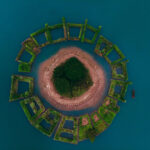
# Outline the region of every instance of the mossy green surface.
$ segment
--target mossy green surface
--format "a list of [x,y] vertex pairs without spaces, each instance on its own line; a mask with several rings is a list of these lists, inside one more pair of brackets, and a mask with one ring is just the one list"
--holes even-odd
[[[88,114],[86,114],[84,115],[79,117],[79,141],[82,141],[88,138],[86,134],[87,130],[90,128],[92,128],[92,126],[90,118]],[[87,119],[88,123],[86,125],[82,125],[83,118]]]
[[[28,46],[30,45],[26,45],[26,47],[24,46],[22,47],[18,54],[16,58],[16,61],[19,62],[18,71],[21,72],[30,72],[31,70],[32,65],[36,57],[36,53],[32,50],[34,49],[30,49],[32,48]],[[29,61],[28,62],[24,61],[23,61],[20,59],[24,51],[26,51],[30,56],[31,54],[31,57]]]
[[[125,102],[126,102],[125,97],[125,93],[126,95],[127,89],[129,84],[132,84],[132,82],[127,81],[117,80],[111,79],[110,87],[108,92],[108,96],[110,96],[120,101]],[[115,91],[115,87],[117,86],[120,86],[121,88],[121,92],[120,93],[116,93]]]
[[94,50],[96,54],[98,54],[100,56],[104,55],[107,51],[111,49],[113,44],[104,37],[101,35],[100,35],[98,39]]
[[54,69],[52,80],[57,91],[60,95],[65,96],[70,98],[79,96],[83,94],[93,83],[90,77],[89,72],[79,60],[75,57],[72,57],[69,59],[65,61],[67,62],[63,63]]
[[97,134],[98,133],[96,128],[92,127],[93,128],[89,128],[86,132],[86,135],[89,140],[93,143]]
[[[85,42],[89,44],[94,44],[94,42],[95,42],[98,35],[101,29],[101,26],[98,27],[98,29],[93,27],[94,26],[92,26],[88,24],[87,25],[88,21],[86,18],[85,23],[83,26],[83,29],[81,38],[81,42]],[[90,39],[86,38],[86,32],[87,30],[91,31],[94,35],[93,35],[92,39]]]
[[[74,144],[77,144],[78,142],[77,136],[78,132],[78,119],[76,117],[68,116],[63,116],[61,121],[56,132],[54,139],[59,141],[66,142]],[[64,125],[66,121],[69,121],[67,120],[73,121],[73,129],[64,128]],[[73,139],[64,137],[61,136],[61,133],[68,133],[73,135]]]
[[118,112],[120,111],[120,108],[117,104],[117,100],[116,100],[113,98],[107,96],[107,98],[106,96],[103,103],[98,109],[98,113],[100,114],[100,118],[101,118],[108,124],[106,125],[110,125]]
[[[123,80],[126,80],[124,81],[128,80],[127,64],[128,60],[127,59],[126,61],[120,62],[116,64],[112,65],[111,64],[112,72],[112,78]],[[117,69],[121,69],[122,73],[117,73]]]
[[[27,118],[30,122],[32,124],[34,123],[36,118],[43,112],[45,111],[45,108],[43,104],[39,98],[38,96],[32,96],[32,97],[25,99],[21,101],[20,100],[20,104]],[[32,113],[31,111],[32,109]]]
[[[81,38],[82,33],[83,29],[83,25],[82,24],[68,23],[67,24],[67,28],[66,26],[67,32],[67,34],[68,40],[79,41]],[[72,28],[79,28],[79,34],[76,38],[76,36],[71,36],[70,33],[70,29]]]
[[31,72],[31,69],[32,65],[28,63],[22,62],[20,64],[19,62],[18,71],[19,72]]
[[[64,16],[62,19],[62,23],[57,24],[53,25],[51,25],[45,24],[45,27],[31,34],[30,35],[32,39],[36,44],[37,46],[41,47],[45,47],[46,45],[59,43],[67,40],[67,35],[66,22]],[[58,38],[59,39],[53,39],[53,37],[51,33],[52,30],[56,30],[58,29],[62,29],[64,34],[63,36]],[[41,44],[40,45],[36,39],[38,35],[39,36],[40,34],[44,34],[45,38],[46,38],[46,42]]]
[[23,43],[24,46],[29,49],[32,50],[36,47],[38,47],[38,46],[34,41],[32,38],[27,38],[29,39],[26,39]]
[[[34,79],[32,77],[19,75],[12,75],[11,78],[11,87],[9,100],[10,102],[13,101],[23,98],[28,98],[26,97],[32,96],[33,92],[34,83]],[[22,93],[18,93],[18,83],[20,82],[26,82],[30,85],[29,86],[28,90]]]
[[[97,131],[97,135],[103,132],[107,127],[107,125],[103,119],[102,119],[97,111],[96,111],[91,114],[91,118],[93,126]],[[97,116],[98,120],[95,120],[94,118],[95,114]]]
[[[60,113],[57,111],[53,109],[49,108],[45,111],[39,116],[37,118],[32,124],[32,125],[44,134],[48,136],[51,136],[53,132],[57,126],[57,125],[59,122],[61,117],[61,113]],[[42,123],[44,120],[45,122],[48,126],[44,126]]]
[[113,120],[116,115],[116,113],[110,110],[106,107],[101,106],[99,109],[99,111],[100,115],[105,122],[109,125],[111,124]]
[[119,102],[115,99],[111,97],[106,96],[103,103],[103,107],[107,108],[112,111],[116,113],[118,113],[120,111],[120,107],[116,104]]
[[90,39],[86,38],[86,35],[84,41],[90,44],[94,44],[94,43],[96,40],[99,33],[101,29],[101,26],[98,27],[98,29],[93,27],[92,26],[87,24],[87,30],[90,30],[93,34],[93,35],[92,39]]
[[[117,45],[113,45],[112,48],[107,51],[104,55],[105,60],[111,65],[115,64],[119,62],[125,58],[124,54],[122,52],[118,47]],[[116,58],[118,59],[111,61],[109,58],[109,54],[110,56],[112,51],[114,51],[118,54],[119,58]]]

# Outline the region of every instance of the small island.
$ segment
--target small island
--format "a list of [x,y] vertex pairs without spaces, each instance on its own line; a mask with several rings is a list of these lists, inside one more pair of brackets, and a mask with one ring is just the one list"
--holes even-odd
[[102,96],[103,96],[106,84],[106,79],[105,74],[103,69],[89,54],[85,52],[81,49],[77,47],[68,47],[60,49],[55,55],[54,55],[50,58],[44,61],[39,67],[38,78],[38,82],[40,89],[41,95],[52,105],[58,109],[63,110],[69,111],[74,110],[80,110],[88,108],[95,107],[102,100]]

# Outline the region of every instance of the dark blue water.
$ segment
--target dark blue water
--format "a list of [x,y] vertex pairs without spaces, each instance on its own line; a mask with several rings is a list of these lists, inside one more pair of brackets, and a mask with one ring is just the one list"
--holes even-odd
[[[150,123],[149,110],[150,102],[149,97],[150,71],[149,67],[150,47],[149,37],[150,33],[150,8],[149,10],[150,0],[111,0],[107,1],[97,0],[89,1],[91,0],[78,0],[74,1],[64,0],[57,0],[53,1],[49,0],[23,0],[25,1],[17,0],[0,1],[0,65],[1,69],[0,78],[0,91],[1,96],[0,101],[0,149],[3,150],[45,150],[49,149],[54,150],[58,150],[62,149],[69,150],[81,149],[94,150],[100,149],[105,150],[149,150],[150,146],[149,142],[150,136],[150,129],[149,131]],[[73,145],[65,143],[57,142],[43,135],[37,130],[29,124],[18,102],[10,103],[8,101],[10,86],[10,76],[15,73],[18,74],[17,69],[17,62],[14,61],[17,54],[21,46],[21,42],[29,36],[29,34],[44,26],[45,23],[54,24],[61,22],[61,16],[65,16],[68,22],[75,22],[84,23],[85,18],[89,18],[89,24],[95,26],[102,25],[102,29],[101,34],[114,43],[117,44],[122,51],[129,60],[128,66],[129,78],[133,83],[133,85],[129,86],[127,96],[126,94],[127,103],[120,103],[121,110],[110,127],[100,135],[98,136],[93,144],[88,140],[81,142],[77,145]],[[40,63],[48,53],[46,49],[44,55],[44,50],[40,55],[41,59],[37,59],[35,64]],[[131,90],[134,88],[136,92],[136,99],[131,99]],[[49,56],[51,56],[57,49],[57,47],[50,47]],[[35,73],[36,75],[37,66],[34,65]]]

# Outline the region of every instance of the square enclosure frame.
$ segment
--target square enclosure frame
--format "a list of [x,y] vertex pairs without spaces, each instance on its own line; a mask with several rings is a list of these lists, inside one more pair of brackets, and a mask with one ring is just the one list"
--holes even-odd
[[113,110],[108,109],[108,107],[106,107],[103,105],[99,107],[98,111],[100,115],[100,117],[108,124],[106,125],[110,125],[114,119],[116,115],[116,112],[111,111]]
[[[123,80],[127,81],[128,79],[127,65],[128,60],[122,62],[112,65],[111,64],[112,72],[112,78],[117,79]],[[117,73],[117,69],[119,68],[123,71],[122,72],[121,74]]]
[[[51,136],[53,132],[57,126],[57,125],[59,122],[61,118],[61,114],[57,111],[51,108],[49,108],[44,112],[43,112],[33,124],[33,126],[43,133],[44,134],[48,136]],[[48,124],[50,125],[49,129],[47,129],[43,126],[41,124],[42,121],[44,121]],[[50,118],[50,115],[53,115],[54,117],[55,118]]]
[[[125,98],[125,95],[127,91],[128,85],[132,83],[132,82],[127,81],[129,82],[124,81],[111,79],[110,87],[108,92],[108,96],[110,96],[120,101],[125,102],[127,101],[123,98]],[[115,93],[115,87],[117,86],[121,86],[121,92],[119,93]]]
[[[113,45],[111,49],[105,53],[104,57],[107,62],[111,65],[115,64],[119,62],[125,58],[125,56],[124,55],[118,47],[117,45]],[[120,58],[116,59],[115,61],[111,61],[108,57],[108,56],[114,49],[116,51]]]
[[[112,48],[113,45],[112,42],[111,42],[101,35],[100,35],[98,39],[95,47],[94,52],[100,56],[102,56],[108,51]],[[102,49],[102,44],[105,44],[105,47],[103,48]]]
[[[39,47],[43,47],[49,44],[53,44],[65,41],[67,40],[67,35],[66,26],[65,19],[63,16],[62,21],[62,23],[50,26],[47,24],[45,24],[45,27],[35,32],[30,35],[31,37],[34,41]],[[59,29],[62,28],[64,32],[64,37],[61,37],[55,40],[53,40],[51,33],[52,29],[53,30]],[[45,36],[45,37],[47,41],[46,42],[41,44],[41,45],[37,42],[36,37],[37,36],[41,34],[43,34],[44,32]]]
[[[36,54],[30,49],[24,46],[23,46],[19,52],[16,58],[16,60],[19,64],[18,69],[19,72],[30,72],[32,67],[32,65],[36,57]],[[25,51],[31,55],[31,60],[30,58],[29,62],[22,61],[21,59],[20,59],[23,53],[24,51],[25,53]]]
[[119,102],[117,100],[111,97],[107,96],[106,96],[103,102],[103,107],[105,107],[110,110],[116,113],[118,113],[120,110],[120,105],[119,107],[117,103]]
[[[98,27],[98,29],[93,27],[93,26],[87,24],[88,20],[86,18],[85,23],[83,26],[83,32],[81,38],[81,42],[86,42],[90,44],[94,44],[94,42],[95,42],[98,35],[101,29],[101,26]],[[93,38],[91,39],[86,38],[85,33],[86,35],[86,30],[89,30],[94,33]]]
[[[11,78],[11,85],[10,96],[9,100],[10,102],[15,101],[19,99],[26,98],[32,95],[33,93],[34,83],[34,79],[32,77],[19,75],[12,75]],[[19,87],[18,83],[21,82],[27,82],[29,85],[29,90],[23,93],[18,93],[18,85]]]
[[[89,115],[87,114],[80,116],[79,119],[79,141],[84,141],[82,140],[87,139],[86,132],[89,128],[92,128],[91,120]],[[83,118],[87,118],[88,120],[88,124],[83,126],[82,124],[82,120]]]
[[[78,135],[77,136],[78,130],[78,119],[76,117],[68,116],[63,116],[59,125],[56,132],[54,139],[59,141],[71,143],[76,144],[78,143],[77,137]],[[69,129],[65,128],[64,129],[64,125],[66,121],[67,120],[73,121],[74,125],[73,126],[73,130],[72,130],[68,128]],[[73,139],[65,138],[60,136],[62,132],[68,133],[73,135]]]
[[[27,118],[30,122],[32,124],[35,120],[41,113],[45,111],[45,108],[43,104],[39,98],[38,96],[32,96],[32,97],[25,99],[21,101],[20,100],[20,104]],[[31,114],[27,105],[29,105],[29,106],[31,109],[34,115]]]
[[[103,132],[108,126],[103,119],[102,119],[97,111],[93,112],[92,113],[90,116],[92,121],[93,127],[97,130],[97,134],[99,134]],[[99,119],[95,122],[94,116],[96,115],[98,118]]]
[[[67,32],[68,40],[78,41],[82,40],[81,39],[83,28],[83,24],[67,23]],[[78,37],[72,36],[70,36],[70,28],[79,28],[80,29]]]

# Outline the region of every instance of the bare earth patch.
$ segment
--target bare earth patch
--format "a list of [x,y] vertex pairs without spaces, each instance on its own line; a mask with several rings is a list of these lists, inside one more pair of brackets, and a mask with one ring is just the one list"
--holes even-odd
[[108,99],[105,104],[106,104],[107,107],[110,103],[110,101]]
[[94,117],[94,121],[96,122],[100,119],[99,118],[95,113]]
[[82,125],[84,126],[88,124],[88,119],[86,118],[82,118]]
[[[38,82],[40,89],[41,95],[52,105],[58,109],[63,110],[69,111],[74,110],[81,110],[87,108],[96,106],[98,104],[102,97],[104,92],[106,80],[104,71],[102,67],[87,53],[81,50],[80,48],[76,47],[66,47],[68,48],[63,48],[59,50],[56,54],[45,61],[40,65],[38,75]],[[72,98],[67,98],[62,96],[58,93],[57,92],[51,80],[53,74],[53,70],[62,63],[71,57],[75,57],[81,61],[89,71],[89,73],[93,82],[93,85],[84,93],[81,96]]]

